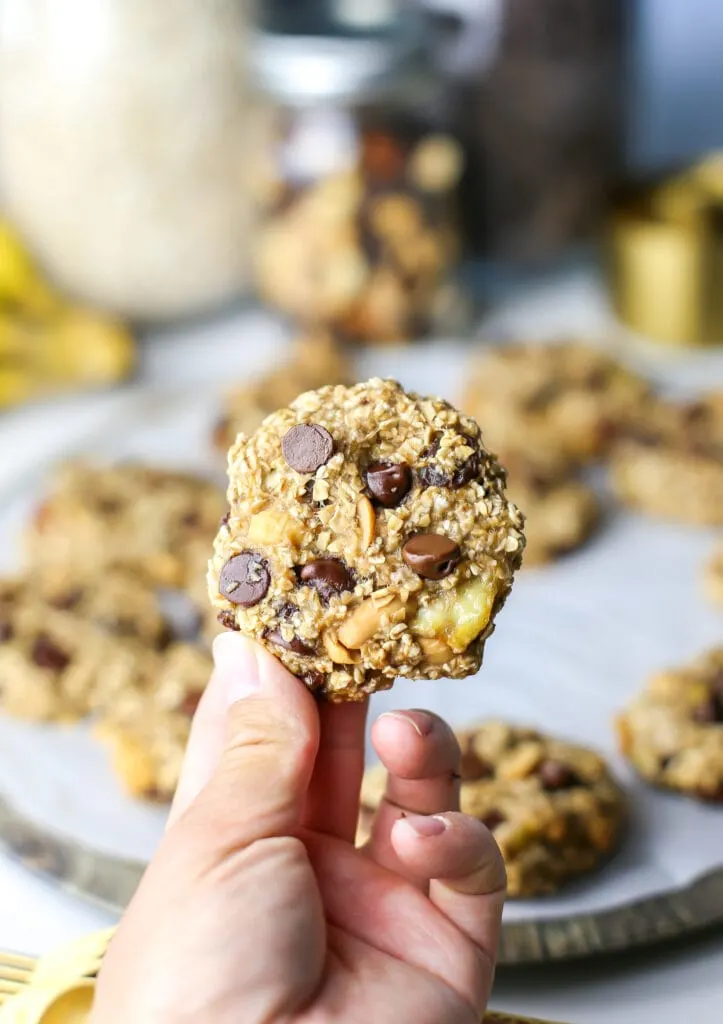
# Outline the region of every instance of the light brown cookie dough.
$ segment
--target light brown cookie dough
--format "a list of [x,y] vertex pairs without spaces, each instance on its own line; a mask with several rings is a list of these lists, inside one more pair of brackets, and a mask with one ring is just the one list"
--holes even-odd
[[211,674],[212,660],[207,652],[189,644],[175,644],[159,659],[157,676],[153,687],[146,691],[127,691],[121,694],[97,724],[96,734],[109,750],[112,766],[123,788],[132,796],[159,802],[169,802],[175,791],[190,731],[192,717]]
[[319,388],[327,384],[351,383],[354,376],[351,362],[342,352],[331,336],[322,331],[295,339],[289,350],[269,372],[230,392],[227,396],[224,411],[214,430],[213,441],[225,454],[239,433],[251,434],[256,430],[266,416],[278,409],[288,405],[302,392]]
[[705,594],[712,603],[719,605],[723,605],[723,544],[719,543],[709,560],[705,568],[704,579],[704,586]]
[[500,460],[507,469],[509,497],[524,515],[526,543],[523,561],[524,567],[544,565],[581,547],[595,532],[601,517],[599,503],[594,490],[577,478],[575,468],[567,458],[556,455],[551,451],[525,452],[519,450],[498,452]]
[[102,573],[110,566],[128,566],[153,584],[172,587],[185,585],[188,577],[186,550],[197,540],[210,541],[226,508],[223,493],[213,484],[191,474],[163,470],[133,463],[102,467],[72,462],[61,468],[54,481],[50,494],[38,509],[27,536],[27,555],[31,566],[67,565],[78,574]]
[[106,706],[122,692],[144,689],[152,684],[158,653],[137,640],[114,637],[105,630],[68,612],[55,610],[38,602],[18,606],[11,617],[3,618],[0,624],[4,639],[0,646],[0,708],[13,716],[34,721],[75,721],[98,707]]
[[[610,856],[619,841],[625,817],[625,799],[602,757],[593,751],[530,729],[490,720],[458,734],[462,751],[461,810],[483,821],[493,833],[504,857],[508,880],[508,894],[512,897],[528,897],[555,891],[571,879],[595,870]],[[369,831],[371,818],[383,796],[387,776],[380,765],[367,771],[361,794],[362,813],[358,839],[362,842]]]
[[688,796],[712,803],[723,803],[723,648],[716,648],[684,667],[661,672],[651,678],[644,689],[618,718],[617,729],[621,751],[643,778],[655,785],[676,790]]
[[251,438],[241,435],[229,454],[229,518],[219,531],[209,574],[209,592],[224,627],[239,629],[263,643],[312,689],[331,700],[359,700],[375,690],[389,688],[397,676],[416,678],[462,677],[477,671],[495,616],[508,594],[523,550],[522,517],[505,495],[505,472],[484,447],[478,425],[443,401],[406,394],[397,382],[375,379],[352,387],[327,387],[300,396],[290,407],[270,416]]
[[613,486],[619,498],[632,507],[651,514],[694,525],[723,525],[723,390],[707,393],[695,401],[674,403],[661,400],[644,404],[616,444],[611,466]]
[[78,576],[70,567],[52,565],[46,569],[40,567],[25,574],[0,580],[0,640],[11,638],[14,631],[13,620],[20,607],[34,607],[41,616],[44,609],[62,612],[96,626],[114,636],[134,638],[157,648],[164,647],[170,640],[170,628],[155,591],[130,572],[122,569],[111,569],[98,576]]
[[533,453],[548,449],[582,463],[598,457],[607,450],[614,429],[649,392],[649,385],[604,352],[584,343],[571,341],[545,345],[532,343],[501,344],[484,351],[472,364],[462,405],[481,425],[487,442],[493,450],[520,449]]

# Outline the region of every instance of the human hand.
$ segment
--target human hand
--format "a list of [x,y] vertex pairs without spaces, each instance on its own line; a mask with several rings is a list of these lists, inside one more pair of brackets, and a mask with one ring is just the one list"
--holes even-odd
[[484,825],[457,812],[460,751],[449,726],[426,711],[384,713],[374,724],[371,739],[389,773],[387,795],[377,814],[367,847],[354,848],[364,756],[366,706],[321,704],[264,649],[231,632],[215,640],[215,670],[198,710],[167,832],[113,940],[100,975],[93,1024],[196,1024],[331,1024],[472,1024],[481,1018],[491,987],[505,886],[504,862]]

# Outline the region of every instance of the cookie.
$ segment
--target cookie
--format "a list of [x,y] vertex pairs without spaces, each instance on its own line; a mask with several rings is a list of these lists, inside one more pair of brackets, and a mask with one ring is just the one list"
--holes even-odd
[[225,510],[224,495],[214,484],[191,474],[168,471],[132,463],[103,467],[72,463],[62,467],[56,477],[50,494],[37,511],[27,536],[28,560],[32,566],[68,565],[79,574],[100,574],[112,565],[129,567],[153,584],[174,587],[184,585],[188,580],[187,549],[198,539],[209,543]]
[[586,344],[570,341],[546,345],[523,343],[500,345],[487,350],[472,363],[462,405],[479,422],[491,449],[521,449],[533,453],[546,449],[584,464],[607,451],[614,429],[649,392],[649,385],[607,354]]
[[462,677],[477,671],[495,616],[508,594],[523,551],[522,517],[505,495],[505,472],[484,447],[478,425],[443,401],[405,393],[397,382],[374,379],[354,387],[330,386],[300,396],[289,408],[276,412],[249,438],[241,435],[229,454],[229,518],[218,534],[209,575],[209,594],[225,628],[238,629],[261,642],[314,691],[333,700],[361,700],[370,692],[390,687],[397,676],[416,678]]
[[174,644],[160,658],[155,685],[148,691],[127,691],[119,696],[96,726],[96,734],[108,749],[113,769],[124,789],[132,796],[159,802],[170,802],[176,787],[189,735],[192,718],[212,670],[212,659],[207,652],[188,644]]
[[[528,897],[556,891],[571,879],[595,870],[610,856],[619,840],[625,817],[625,799],[602,757],[598,753],[527,728],[490,720],[459,734],[462,755],[461,810],[483,821],[493,833],[505,859],[508,881],[508,892],[511,897]],[[367,772],[362,789],[362,813],[359,838],[363,840],[369,830],[370,818],[383,796],[386,772],[378,765]]]
[[119,693],[145,689],[153,683],[157,652],[136,640],[115,638],[105,630],[68,612],[55,610],[39,602],[17,606],[12,615],[2,620],[3,641],[0,645],[0,708],[13,716],[32,721],[75,721],[98,707],[107,706]]
[[171,631],[155,591],[130,572],[122,569],[110,569],[102,575],[90,577],[77,575],[70,566],[51,566],[46,569],[38,568],[26,574],[0,580],[0,636],[11,637],[14,631],[13,620],[19,607],[35,607],[41,615],[43,610],[64,612],[86,623],[90,623],[119,638],[125,637],[134,638],[155,647],[164,647],[169,641]]
[[600,507],[595,492],[578,478],[574,467],[568,459],[550,451],[526,452],[519,450],[497,453],[508,472],[508,495],[524,515],[526,543],[523,561],[525,567],[544,565],[579,548],[592,536],[600,522]]
[[225,408],[214,429],[213,442],[225,454],[239,433],[252,434],[266,417],[277,409],[288,405],[302,392],[318,388],[328,384],[351,383],[353,379],[352,365],[330,336],[322,332],[303,336],[295,340],[280,364],[262,376],[234,390],[227,395]]
[[723,525],[723,389],[689,402],[668,402],[660,400],[644,404],[618,440],[611,464],[613,487],[620,500],[631,507],[650,514],[693,525]]
[[705,568],[704,583],[704,588],[706,595],[712,603],[719,605],[723,605],[723,544],[719,544],[714,551]]
[[661,672],[651,678],[644,689],[617,719],[617,731],[621,751],[641,776],[654,785],[669,788],[694,798],[713,803],[723,803],[723,647],[710,651],[684,667]]

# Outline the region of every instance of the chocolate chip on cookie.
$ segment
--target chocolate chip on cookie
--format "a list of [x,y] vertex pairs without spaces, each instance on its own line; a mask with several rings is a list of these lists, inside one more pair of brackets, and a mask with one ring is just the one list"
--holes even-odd
[[333,453],[334,447],[333,439],[329,433],[324,427],[317,424],[300,424],[291,428],[284,436],[282,440],[282,449],[285,461],[293,469],[300,473],[313,473],[329,461]]
[[248,608],[258,604],[265,596],[270,586],[271,578],[266,561],[255,552],[247,551],[232,557],[224,566],[220,576],[219,587],[221,593],[233,604]]

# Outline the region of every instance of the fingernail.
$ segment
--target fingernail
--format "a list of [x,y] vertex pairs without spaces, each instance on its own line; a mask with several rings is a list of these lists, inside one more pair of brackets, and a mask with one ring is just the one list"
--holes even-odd
[[404,820],[405,824],[414,831],[416,835],[423,838],[441,835],[448,828],[448,823],[444,818],[436,816],[408,815]]
[[213,644],[213,653],[215,668],[214,675],[222,687],[228,706],[260,691],[260,677],[258,661],[253,644],[245,638],[233,633],[226,633],[217,637]]
[[431,734],[435,725],[435,721],[433,717],[425,712],[416,710],[412,711],[396,711],[386,712],[379,716],[381,718],[392,718],[396,720],[403,721],[410,725],[419,736],[423,738]]

